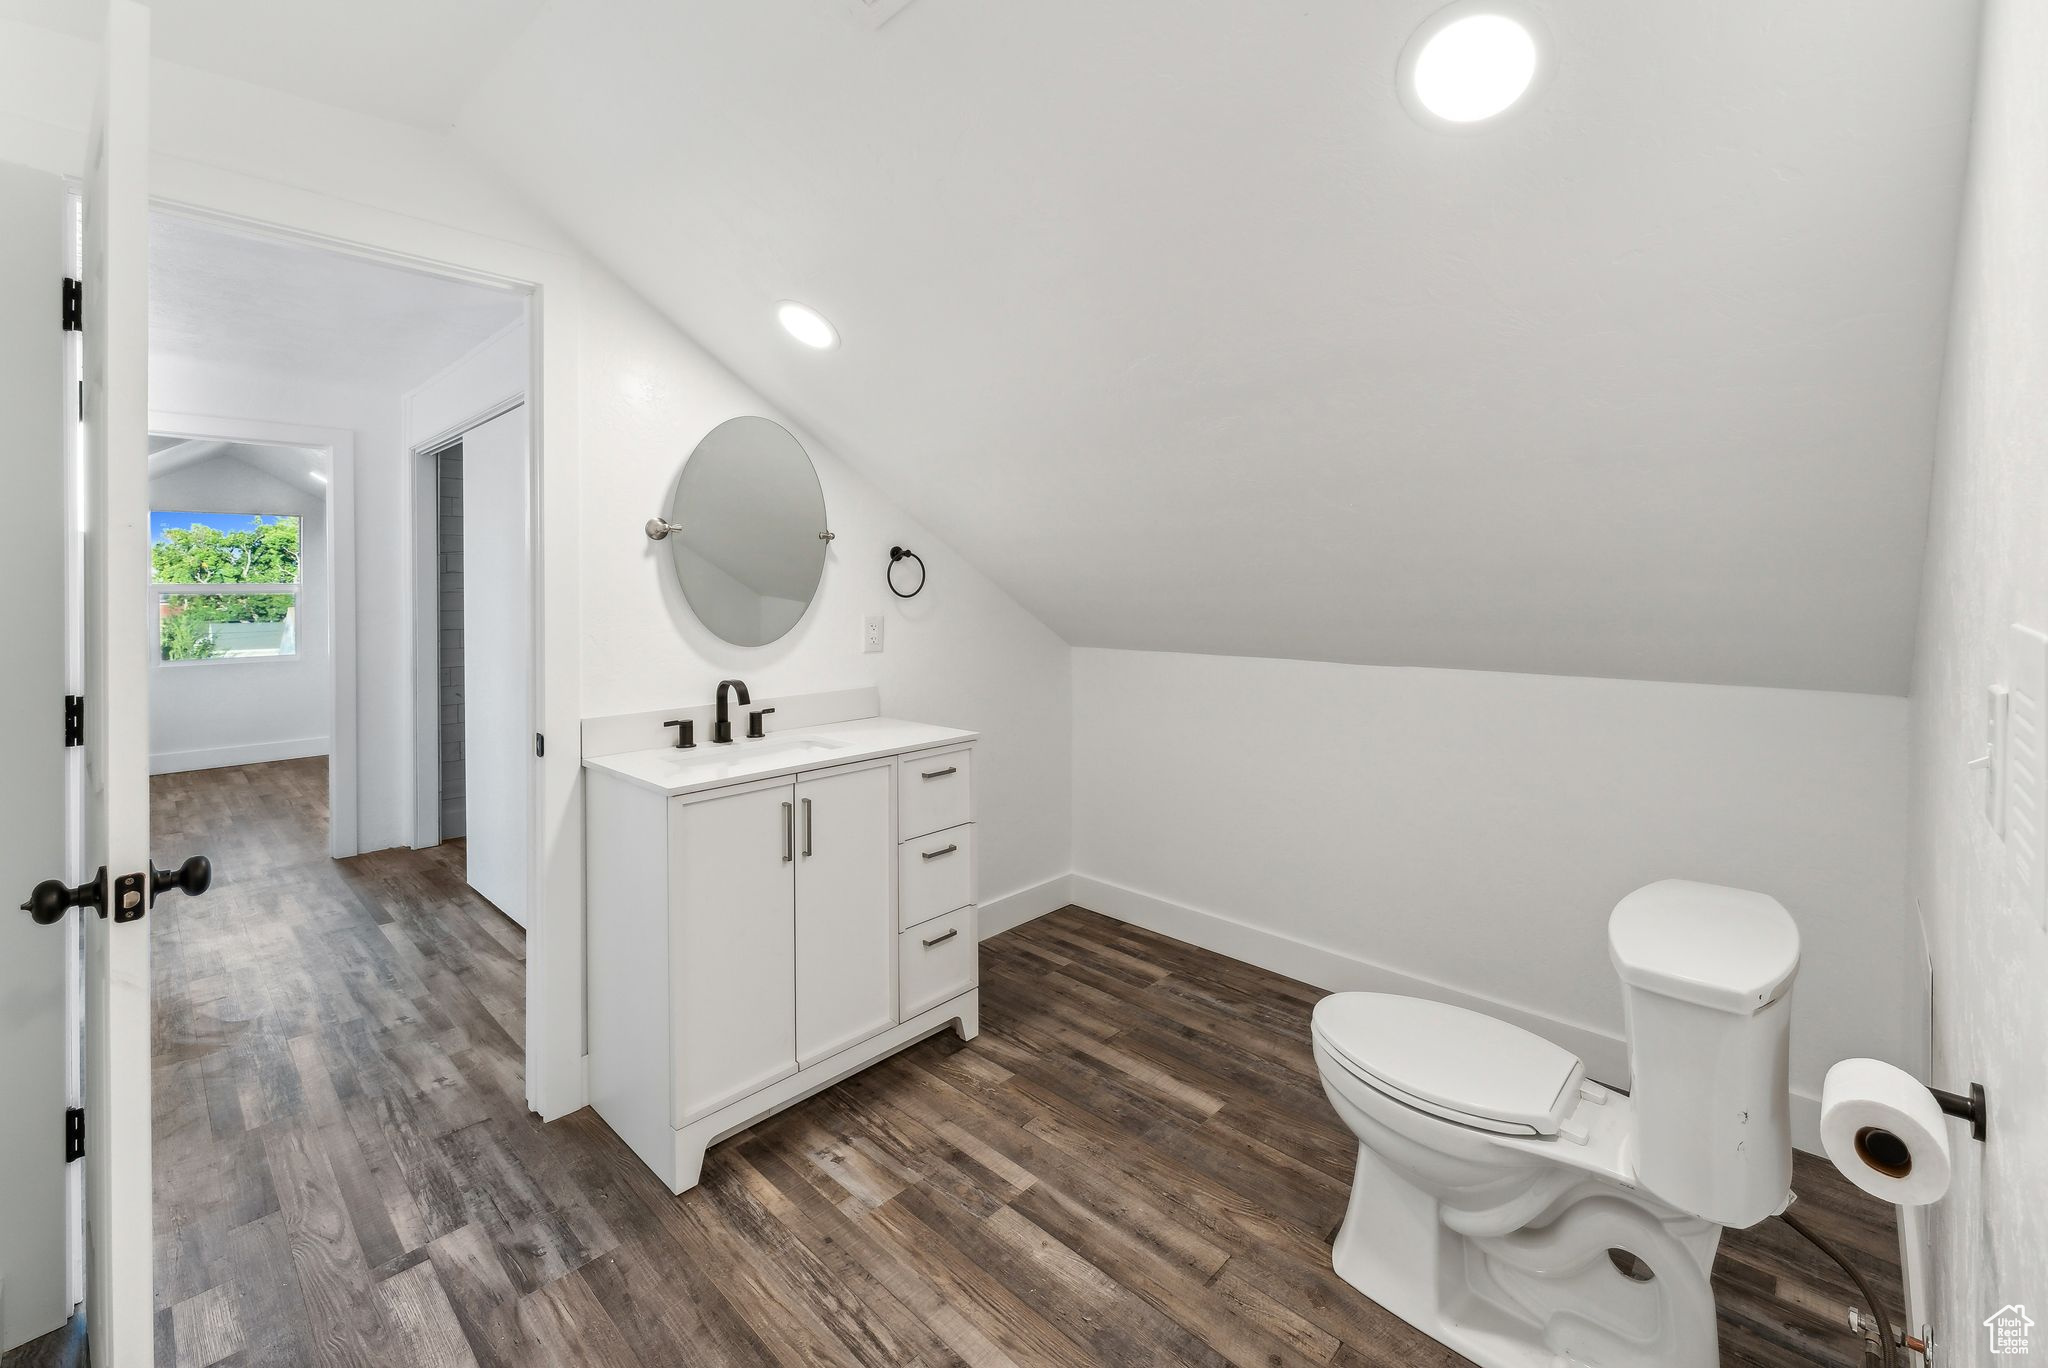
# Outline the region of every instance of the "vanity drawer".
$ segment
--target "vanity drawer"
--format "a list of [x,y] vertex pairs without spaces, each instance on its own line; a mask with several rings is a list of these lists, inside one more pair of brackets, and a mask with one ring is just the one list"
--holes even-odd
[[966,824],[903,842],[899,846],[899,927],[907,929],[975,902],[974,879],[974,825]]
[[964,907],[899,934],[899,1020],[909,1018],[975,986],[978,979],[978,941],[976,933],[976,908]]
[[964,749],[906,756],[898,760],[899,839],[909,840],[971,821],[971,751]]

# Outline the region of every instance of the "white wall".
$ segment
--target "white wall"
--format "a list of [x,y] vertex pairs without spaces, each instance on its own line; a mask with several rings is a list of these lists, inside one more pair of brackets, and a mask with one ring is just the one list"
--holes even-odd
[[1814,692],[1081,649],[1075,652],[1075,901],[1280,968],[1327,987],[1387,987],[1520,1010],[1508,1013],[1585,1055],[1595,1074],[1619,1082],[1625,1072],[1620,991],[1608,959],[1605,922],[1622,895],[1657,878],[1682,877],[1768,891],[1788,906],[1803,934],[1792,1054],[1802,1136],[1812,1143],[1813,1106],[1826,1065],[1847,1054],[1895,1057],[1901,1045],[1897,1014],[1879,994],[1896,984],[1904,929],[1905,701]]
[[[301,584],[296,621],[296,655],[271,659],[220,659],[184,664],[156,661],[150,675],[151,772],[160,773],[328,754],[331,678],[326,500],[231,458],[214,458],[150,480],[151,511],[293,514],[301,518]],[[154,627],[156,603],[150,595],[145,631]]]
[[[1070,653],[1065,643],[947,546],[911,521],[816,438],[775,409],[618,283],[594,268],[586,271],[584,351],[583,709],[589,717],[710,701],[719,678],[738,676],[758,694],[775,695],[877,685],[886,714],[983,731],[975,768],[983,901],[1058,884],[1025,901],[1035,913],[1057,905],[1070,862]],[[667,509],[684,460],[702,437],[726,418],[761,413],[792,429],[818,467],[833,540],[817,599],[798,625],[780,641],[757,649],[733,646],[712,635],[692,613],[673,577],[667,545],[647,540],[641,525]],[[929,568],[929,586],[912,600],[896,600],[883,581],[889,547],[897,543],[917,549]],[[885,616],[885,651],[871,656],[861,652],[861,622],[868,613]]]
[[151,356],[151,409],[158,411],[352,430],[354,439],[356,521],[357,725],[359,846],[364,852],[404,844],[409,836],[410,793],[409,746],[410,699],[405,642],[403,527],[398,513],[410,490],[403,482],[400,396],[217,365],[182,357]]
[[[800,429],[620,283],[590,265],[584,270],[581,437],[583,460],[583,716],[594,716],[708,702],[719,679],[736,675],[765,696],[877,685],[887,713],[984,731],[977,766],[983,896],[990,903],[1025,892],[1010,916],[1056,907],[1070,863],[1069,652],[1063,641],[873,489],[814,436]],[[773,417],[795,432],[820,472],[833,541],[817,600],[790,634],[763,648],[734,647],[704,628],[674,582],[668,546],[647,540],[642,525],[667,510],[683,463],[698,441],[721,422],[747,413]],[[515,328],[407,397],[406,442],[422,441],[515,389],[524,378],[524,332]],[[896,600],[884,583],[888,547],[908,543],[926,559],[932,582],[915,600]],[[886,617],[884,653],[861,652],[861,620],[871,613]]]
[[[1975,135],[1938,450],[1913,695],[1913,889],[1934,966],[1932,1083],[1954,1089],[1979,1080],[1988,1090],[1992,1118],[1984,1146],[1958,1139],[1953,1189],[1931,1212],[1934,1326],[1958,1362],[1976,1362],[1978,1322],[2008,1302],[2023,1302],[2048,1327],[2048,931],[2016,908],[2003,868],[2006,851],[1982,817],[1983,778],[1964,764],[1983,752],[1983,691],[2006,677],[2001,664],[2003,634],[2016,621],[2048,631],[2048,175],[2048,9],[2034,0],[1995,0],[1987,7]],[[2036,1329],[2036,1355],[2048,1334]]]

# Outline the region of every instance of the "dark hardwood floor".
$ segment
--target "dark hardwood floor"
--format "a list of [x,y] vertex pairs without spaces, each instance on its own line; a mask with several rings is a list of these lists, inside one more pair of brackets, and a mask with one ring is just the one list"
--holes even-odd
[[[156,850],[213,855],[214,893],[159,903],[155,919],[158,1362],[168,1368],[244,1365],[1096,1364],[1441,1365],[1461,1362],[1354,1292],[1331,1273],[1327,1244],[1345,1205],[1353,1146],[1321,1096],[1307,1043],[1315,989],[1071,907],[985,944],[983,1035],[969,1045],[940,1035],[712,1150],[700,1189],[672,1198],[591,1112],[542,1127],[521,1101],[523,934],[464,887],[458,851],[390,852],[336,864],[324,856],[324,765],[303,761],[157,779]],[[1816,1308],[1849,1305],[1854,1291],[1780,1222],[1728,1235],[1718,1264],[1725,1365],[1856,1364],[1857,1340]],[[1899,1299],[1891,1215],[1807,1155],[1799,1158],[1800,1207]]]

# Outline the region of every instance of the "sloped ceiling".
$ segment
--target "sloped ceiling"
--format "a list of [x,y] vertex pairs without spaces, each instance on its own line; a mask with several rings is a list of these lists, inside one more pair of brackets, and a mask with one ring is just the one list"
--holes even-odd
[[[582,0],[545,9],[467,106],[458,129],[602,259],[1077,644],[1903,693],[1906,686],[1974,60],[1974,7],[1912,0],[1561,0],[1540,6],[1556,41],[1557,73],[1532,108],[1461,134],[1421,127],[1396,98],[1395,61],[1431,1],[915,3],[879,32],[849,20],[840,0],[659,4]],[[774,303],[808,301],[839,325],[840,351],[805,353],[776,330]]]
[[324,501],[327,477],[322,471],[326,459],[323,453],[299,447],[205,439],[184,439],[153,434],[150,439],[149,476],[152,481],[177,473],[219,463],[233,472],[252,471]]
[[[1077,644],[1895,692],[1905,689],[1975,52],[1976,5],[1947,0],[1533,0],[1557,43],[1555,77],[1530,107],[1462,135],[1421,127],[1395,96],[1396,57],[1436,0],[1040,0],[1027,6],[919,0],[876,31],[843,0],[562,0],[510,3],[459,42],[472,0],[422,0],[434,30],[336,100],[433,127],[458,95],[458,132],[637,290]],[[204,4],[158,0],[160,46],[237,75],[279,52],[326,82],[353,70],[297,6],[244,5],[237,42],[205,58]],[[845,337],[831,354],[797,349],[772,321],[782,298],[815,304]],[[387,0],[346,22],[403,31]]]

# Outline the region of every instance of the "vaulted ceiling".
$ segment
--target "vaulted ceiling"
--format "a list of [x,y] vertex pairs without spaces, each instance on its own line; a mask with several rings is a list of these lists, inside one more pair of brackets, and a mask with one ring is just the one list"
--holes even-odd
[[[466,105],[459,131],[625,278],[1075,643],[1341,660],[1903,692],[1907,679],[1975,53],[1974,7],[1906,0],[1560,0],[1541,6],[1558,54],[1554,78],[1526,110],[1457,134],[1421,125],[1396,97],[1397,56],[1437,0],[918,2],[876,31],[848,17],[851,0],[655,4],[585,0],[546,7]],[[808,353],[777,331],[773,305],[786,297],[813,304],[840,328],[840,350]]]
[[[420,43],[399,54],[401,90],[358,81],[348,102],[434,127],[443,121],[674,320],[1075,643],[1354,661],[1902,692],[1907,678],[1975,56],[1976,6],[1915,0],[1530,0],[1555,40],[1555,75],[1527,108],[1460,134],[1422,126],[1396,96],[1397,55],[1439,0],[1041,0],[1028,6],[917,0],[878,29],[856,17],[865,0],[557,0],[503,5],[426,91]],[[815,305],[845,339],[832,353],[796,348],[773,321],[783,298]],[[252,0],[246,22],[297,52],[316,25]],[[417,32],[472,14],[482,0],[407,0]],[[164,42],[198,49],[191,4],[157,0]],[[250,68],[263,44],[250,36],[210,60]]]

